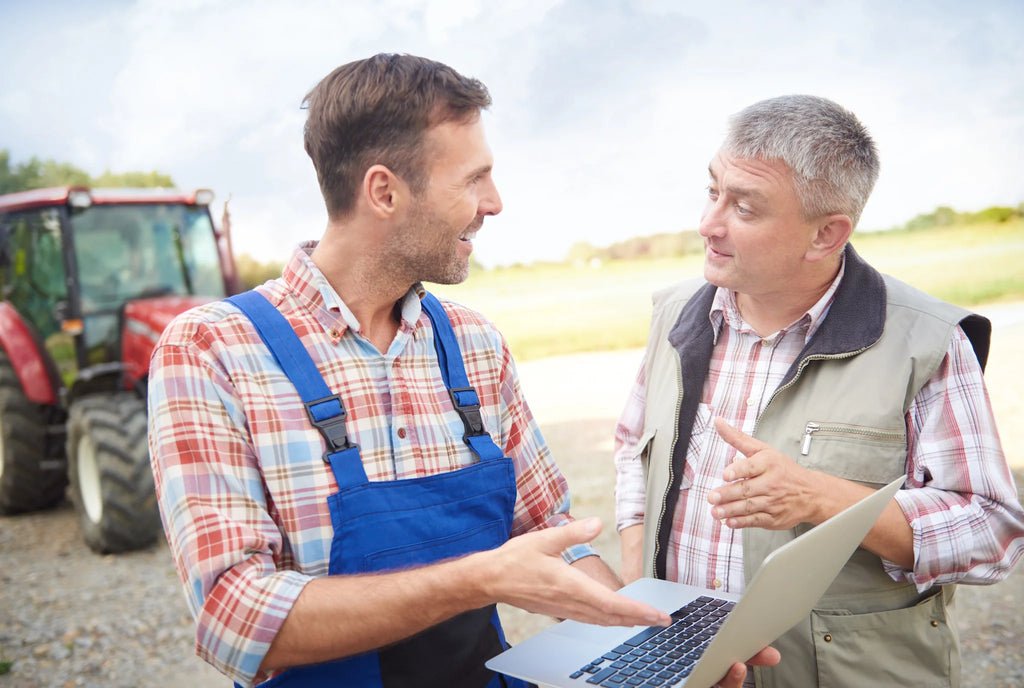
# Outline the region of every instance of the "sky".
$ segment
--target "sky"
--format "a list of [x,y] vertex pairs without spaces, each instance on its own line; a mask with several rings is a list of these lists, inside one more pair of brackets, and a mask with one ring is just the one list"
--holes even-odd
[[495,102],[483,118],[505,210],[487,221],[474,243],[477,260],[488,266],[562,258],[576,241],[603,247],[630,237],[697,228],[706,196],[707,166],[721,142],[729,115],[758,100],[791,92],[828,97],[853,111],[870,130],[880,150],[881,175],[860,222],[860,231],[890,228],[945,204],[961,212],[1024,203],[1024,2],[1020,0],[844,0],[717,0],[711,3],[676,0],[377,0],[373,3],[331,0],[40,0],[0,0],[0,145],[16,164],[34,157],[68,162],[91,173],[159,170],[183,188],[213,188],[216,214],[229,197],[235,250],[265,261],[284,260],[299,241],[320,237],[327,221],[312,166],[302,147],[303,96],[336,66],[380,52],[408,53],[436,59],[486,83]]

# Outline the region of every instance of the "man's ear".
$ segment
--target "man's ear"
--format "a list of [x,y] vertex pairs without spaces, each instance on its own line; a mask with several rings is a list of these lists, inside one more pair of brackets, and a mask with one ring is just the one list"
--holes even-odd
[[408,194],[405,186],[397,176],[387,167],[381,164],[375,164],[368,168],[364,176],[361,188],[361,193],[370,211],[380,219],[387,219],[395,215],[400,204]]
[[835,254],[845,246],[852,234],[854,224],[846,214],[834,214],[823,217],[818,223],[817,231],[811,242],[805,257],[808,262],[816,262]]

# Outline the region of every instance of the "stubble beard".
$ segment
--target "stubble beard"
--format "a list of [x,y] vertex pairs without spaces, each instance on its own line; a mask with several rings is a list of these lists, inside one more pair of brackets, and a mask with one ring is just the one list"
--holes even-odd
[[405,267],[415,281],[449,285],[463,283],[469,277],[469,261],[459,255],[460,240],[449,224],[438,218],[430,215],[417,213],[409,222],[405,236],[405,245],[398,255],[405,255]]

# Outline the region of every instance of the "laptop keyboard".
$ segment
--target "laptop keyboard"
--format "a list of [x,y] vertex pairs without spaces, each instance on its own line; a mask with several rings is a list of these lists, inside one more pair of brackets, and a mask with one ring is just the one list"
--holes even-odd
[[677,685],[687,677],[735,603],[702,595],[671,614],[673,622],[669,627],[655,626],[647,628],[571,674],[571,678],[607,688],[661,687]]

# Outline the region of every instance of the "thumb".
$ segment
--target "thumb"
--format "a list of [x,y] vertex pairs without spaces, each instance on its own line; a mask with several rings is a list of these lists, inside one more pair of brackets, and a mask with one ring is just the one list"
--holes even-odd
[[586,519],[576,520],[561,526],[549,529],[551,543],[559,553],[568,547],[592,541],[602,531],[602,524],[600,518],[592,517]]
[[716,430],[722,439],[741,453],[747,457],[764,449],[767,445],[763,442],[752,437],[732,426],[720,417],[716,417],[714,422]]

